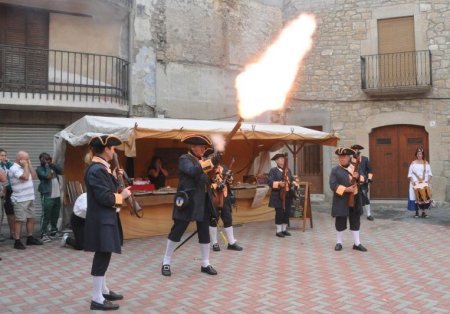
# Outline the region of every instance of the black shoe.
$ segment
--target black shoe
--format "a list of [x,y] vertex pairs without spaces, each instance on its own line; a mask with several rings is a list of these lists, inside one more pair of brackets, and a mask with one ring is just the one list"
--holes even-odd
[[162,270],[161,268],[162,275],[167,276],[171,276],[171,272],[170,265],[166,264],[164,265],[162,265]]
[[102,303],[98,303],[94,301],[91,301],[90,310],[101,310],[105,311],[110,310],[115,310],[119,309],[119,305],[117,304],[115,304],[105,299],[103,302],[103,305]]
[[210,275],[217,275],[217,271],[210,265],[206,266],[208,267],[203,267],[202,265],[201,270],[201,272],[206,273]]
[[343,247],[341,243],[337,243],[335,246],[334,250],[336,251],[340,251],[344,248]]
[[284,238],[285,236],[283,232],[277,232],[276,235],[278,237]]
[[217,252],[221,250],[219,244],[218,243],[214,243],[212,248],[214,249],[212,250]]
[[116,293],[111,290],[110,289],[109,294],[103,294],[103,296],[106,300],[111,301],[122,300],[124,298],[123,295],[119,294]]
[[281,232],[286,236],[291,236],[291,233],[286,230]]
[[30,236],[27,238],[26,245],[43,245],[43,242],[39,239],[34,238],[33,236]]
[[27,248],[22,244],[22,242],[20,240],[16,240],[14,244],[14,249],[18,249],[23,250]]
[[426,215],[424,211],[421,216],[423,218],[428,218],[428,217],[427,213]]
[[367,220],[371,221],[375,221],[374,220],[373,216],[369,216],[368,215]]
[[233,243],[235,244],[228,244],[227,248],[228,250],[241,251],[244,249],[236,243],[238,242]]
[[353,249],[356,250],[363,252],[365,252],[368,250],[361,244],[357,245],[359,246],[353,245]]

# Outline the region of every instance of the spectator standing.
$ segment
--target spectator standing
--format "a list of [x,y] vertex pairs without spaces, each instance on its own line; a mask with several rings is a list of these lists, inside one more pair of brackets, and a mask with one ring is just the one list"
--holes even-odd
[[33,208],[33,204],[35,197],[34,193],[33,178],[37,177],[34,169],[31,164],[28,152],[23,151],[18,151],[15,162],[8,172],[11,184],[12,192],[11,198],[13,203],[16,218],[15,223],[15,238],[14,249],[24,249],[26,248],[22,243],[20,239],[22,223],[26,223],[27,236],[26,245],[43,245],[42,241],[33,237],[33,233],[35,213]]
[[14,239],[15,221],[14,209],[11,198],[12,192],[10,180],[8,174],[10,168],[12,167],[13,163],[7,159],[7,154],[6,150],[0,148],[0,168],[5,172],[6,176],[6,182],[3,191],[3,195],[1,199],[2,205],[7,216],[7,219],[10,231],[10,239]]
[[48,226],[50,223],[50,236],[55,236],[57,232],[57,222],[59,217],[61,205],[61,190],[58,176],[63,174],[62,168],[54,164],[50,155],[44,152],[39,155],[40,165],[35,169],[40,182],[38,189],[41,195],[42,208],[43,212],[41,219],[41,239],[45,242],[49,242],[51,241],[48,235]]

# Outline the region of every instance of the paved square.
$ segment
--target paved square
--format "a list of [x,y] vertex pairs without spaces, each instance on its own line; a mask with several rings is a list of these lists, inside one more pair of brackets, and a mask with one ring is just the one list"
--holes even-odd
[[[361,242],[370,250],[365,253],[352,250],[352,239],[350,231],[345,232],[343,252],[334,252],[335,237],[334,222],[327,210],[314,211],[314,229],[291,229],[293,236],[284,238],[275,237],[273,222],[251,223],[235,228],[236,237],[245,250],[241,252],[228,251],[222,242],[222,252],[211,252],[210,261],[219,273],[217,277],[200,273],[200,251],[195,237],[173,255],[172,277],[163,277],[160,271],[166,240],[165,236],[126,241],[121,255],[114,254],[107,275],[108,287],[125,295],[125,300],[119,301],[121,313],[331,313],[448,313],[450,308],[450,228],[448,224],[441,225],[431,213],[430,219],[413,219],[408,212],[398,212],[394,218],[383,219],[383,213],[374,208],[375,222],[369,222],[362,216]],[[12,249],[12,241],[0,242],[0,255],[3,259],[0,263],[0,313],[88,313],[91,291],[90,268],[93,254],[60,247],[58,241],[20,251]],[[449,209],[441,211],[446,215],[450,215]],[[294,219],[293,225],[299,225]]]

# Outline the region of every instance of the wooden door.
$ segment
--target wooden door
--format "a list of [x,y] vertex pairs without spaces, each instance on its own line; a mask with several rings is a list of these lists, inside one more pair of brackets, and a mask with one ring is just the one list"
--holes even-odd
[[[300,151],[297,157],[298,173],[300,180],[301,181],[310,183],[309,192],[313,194],[323,194],[323,156],[322,152],[323,150],[321,145],[315,144],[305,143],[303,147]],[[307,128],[322,131],[322,126],[307,126]]]
[[406,125],[392,125],[373,129],[370,135],[370,161],[373,168],[374,178],[374,182],[371,187],[371,197],[374,199],[406,199],[408,191],[408,182],[407,175],[410,162],[415,159],[414,154],[418,146],[423,146],[428,160],[428,135],[424,128],[420,126]]

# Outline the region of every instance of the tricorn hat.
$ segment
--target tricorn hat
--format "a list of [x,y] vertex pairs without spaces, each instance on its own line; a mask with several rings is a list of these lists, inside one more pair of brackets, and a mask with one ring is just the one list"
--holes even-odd
[[89,143],[89,146],[96,147],[106,147],[117,146],[123,143],[120,139],[113,135],[98,135],[93,137],[92,137]]
[[350,147],[350,148],[355,150],[355,149],[359,150],[363,150],[364,148],[364,147],[358,144],[355,144]]
[[335,150],[335,154],[340,156],[345,155],[354,155],[355,153],[356,152],[352,149],[348,148],[344,148],[340,147]]
[[204,159],[205,158],[212,154],[213,152],[214,154],[214,149],[212,148],[207,148],[203,154]]
[[270,159],[274,161],[281,157],[286,157],[287,154],[285,153],[278,153],[276,154]]
[[180,142],[192,145],[201,145],[210,146],[212,145],[211,140],[207,137],[206,136],[193,134],[194,135],[188,135],[182,138]]

